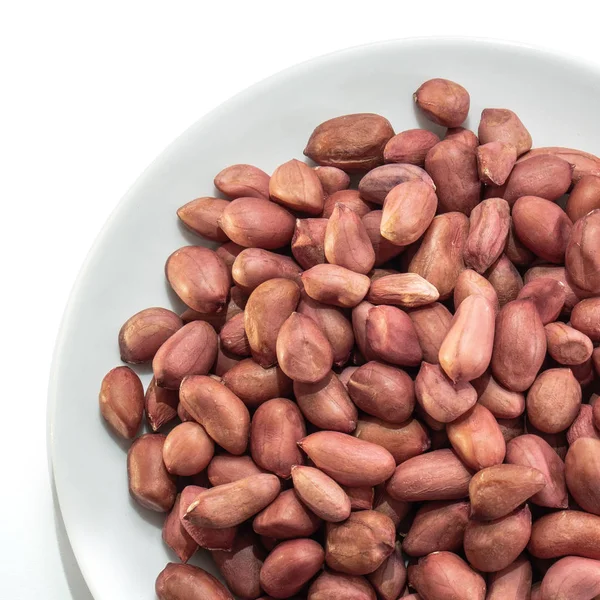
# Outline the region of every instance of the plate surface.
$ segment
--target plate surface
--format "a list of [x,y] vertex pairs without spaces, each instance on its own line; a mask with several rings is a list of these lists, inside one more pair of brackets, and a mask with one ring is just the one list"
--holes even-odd
[[[93,246],[72,292],[57,343],[50,387],[50,441],[58,495],[68,534],[83,574],[96,600],[143,600],[154,597],[154,580],[173,556],[161,542],[162,516],[141,509],[127,496],[126,445],[114,441],[99,415],[97,396],[103,374],[120,363],[116,338],[121,324],[135,312],[149,306],[180,307],[162,275],[165,260],[177,247],[202,241],[183,230],[177,223],[176,208],[195,197],[214,194],[213,175],[231,163],[252,163],[271,173],[278,164],[299,157],[314,126],[333,116],[358,112],[377,112],[389,118],[396,131],[429,125],[416,114],[411,95],[423,81],[436,76],[460,81],[471,93],[471,116],[465,125],[476,131],[481,110],[486,107],[505,107],[515,110],[531,132],[536,146],[555,145],[572,146],[596,153],[600,152],[600,119],[596,118],[600,92],[600,71],[592,66],[523,46],[480,40],[435,38],[387,42],[348,50],[305,63],[265,80],[237,96],[199,121],[174,142],[144,173],[117,207]],[[213,570],[212,561],[204,553],[195,559],[195,563]],[[143,374],[145,385],[151,377],[148,367]]]

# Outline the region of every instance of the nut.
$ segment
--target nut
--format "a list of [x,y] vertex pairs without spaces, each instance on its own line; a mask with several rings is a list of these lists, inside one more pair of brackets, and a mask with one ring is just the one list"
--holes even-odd
[[525,408],[525,397],[523,393],[510,391],[498,384],[488,370],[485,374],[471,382],[477,392],[478,402],[485,407],[498,419],[513,419],[523,415]]
[[[366,326],[368,315],[371,309],[375,306],[368,301],[363,301],[352,310],[352,323],[356,344],[361,357],[365,360],[373,360],[377,358],[368,343],[367,338]],[[362,362],[360,359],[358,362]]]
[[127,320],[119,332],[119,345],[121,358],[124,362],[133,363],[143,363],[150,362],[160,347],[166,340],[183,326],[181,318],[171,311],[163,308],[148,308],[137,313]]
[[440,212],[446,212],[457,211],[469,216],[470,212],[480,202],[481,185],[478,172],[475,150],[458,141],[450,140],[443,140],[434,146],[428,153],[425,160],[425,168],[434,182],[438,199]]
[[586,362],[592,356],[593,348],[593,344],[589,337],[577,330],[561,322],[556,322],[545,325],[545,328],[549,355],[560,364],[569,366],[574,365],[579,365]]
[[356,576],[327,571],[323,571],[315,580],[311,585],[308,591],[307,600],[330,600],[333,598],[343,598],[347,600],[376,600],[376,595],[374,590],[365,578],[361,576]]
[[573,166],[573,183],[576,183],[585,176],[589,175],[600,176],[600,158],[591,154],[575,149],[560,147],[540,147],[531,150],[518,160],[523,161],[539,155],[547,155],[559,157],[566,161]]
[[300,501],[297,494],[292,488],[283,492],[253,519],[253,530],[260,535],[272,537],[280,540],[301,537],[307,537],[313,535],[321,525],[322,521]]
[[565,467],[563,462],[548,443],[537,435],[527,434],[516,437],[507,443],[506,462],[510,464],[515,464],[534,468],[542,472],[546,479],[546,486],[538,492],[531,498],[531,502],[538,505],[553,508],[567,508],[568,500],[565,476]]
[[443,139],[446,140],[452,140],[457,141],[475,150],[479,145],[479,140],[475,133],[469,130],[462,127],[455,127],[453,128],[448,128],[445,135]]
[[590,559],[574,557],[567,557],[558,561],[549,568],[542,582],[540,600],[559,600],[568,598],[574,600],[582,600],[595,598],[600,592],[600,561]]
[[[381,235],[381,225],[383,214],[383,210],[372,210],[362,217],[362,222],[373,247],[375,254],[375,267],[379,266],[387,262],[400,254],[404,251],[404,247],[396,245],[385,238]],[[371,272],[371,278],[373,281],[373,272]]]
[[183,380],[180,390],[180,402],[194,420],[201,424],[212,439],[229,453],[239,456],[245,452],[248,441],[250,426],[250,416],[247,408],[241,400],[226,387],[212,378],[205,376],[190,376]]
[[323,471],[341,485],[354,486],[373,486],[385,481],[394,473],[395,461],[391,454],[383,448],[375,444],[361,440],[346,434],[332,431],[321,431],[312,434],[300,441],[299,445],[317,467]]
[[[600,440],[588,437],[575,440],[567,452],[565,463],[566,480],[570,493],[582,509],[600,516]],[[593,558],[600,558],[600,551]],[[597,523],[600,524],[600,518],[596,518]]]
[[222,529],[236,526],[258,513],[272,502],[278,495],[280,491],[280,481],[275,475],[267,474],[258,474],[231,483],[218,486],[201,492],[188,507],[184,517],[185,520],[196,526],[214,529]]
[[343,486],[343,488],[350,500],[352,510],[369,510],[373,509],[374,497],[374,488],[369,486],[353,487]]
[[517,296],[518,299],[529,299],[534,302],[542,323],[546,325],[555,321],[561,313],[565,303],[566,295],[565,287],[560,281],[547,277],[542,277],[525,284]]
[[233,600],[233,597],[219,581],[204,570],[194,566],[183,564],[169,563],[157,578],[155,588],[156,594],[159,600],[185,600],[195,596],[199,598],[208,598],[216,600]]
[[361,218],[372,210],[373,205],[364,201],[360,196],[359,190],[351,190],[346,189],[333,193],[327,197],[321,217],[328,219],[332,214],[335,208],[336,204],[340,203],[350,209]]
[[470,105],[470,96],[466,89],[457,83],[446,79],[436,78],[424,82],[414,94],[414,100],[419,108],[425,115],[429,119],[435,123],[447,127],[459,127],[466,120]]
[[531,136],[519,118],[514,112],[507,109],[495,109],[489,108],[482,111],[481,119],[478,132],[479,140],[482,145],[492,142],[502,142],[510,144],[515,147],[519,156],[530,150],[532,145],[532,140]]
[[367,276],[346,269],[337,265],[324,264],[315,266],[305,271],[302,275],[302,283],[307,294],[313,299],[323,303],[346,308],[353,307],[360,303],[367,293],[371,282]]
[[190,476],[201,472],[208,466],[214,454],[214,443],[202,426],[194,422],[185,422],[178,425],[170,431],[164,443],[162,453],[164,462],[168,472],[175,475]]
[[420,181],[430,186],[435,191],[435,184],[429,174],[423,168],[409,164],[388,164],[376,168],[364,175],[360,181],[358,187],[361,197],[365,200],[379,205],[383,205],[390,191],[395,187],[400,184],[411,181]]
[[290,478],[292,465],[301,465],[303,461],[303,456],[296,444],[306,435],[304,420],[297,405],[289,400],[282,398],[274,398],[260,405],[252,417],[250,444],[251,456],[258,466],[277,475],[282,478]]
[[250,356],[251,351],[244,324],[244,315],[243,312],[236,315],[231,319],[225,323],[219,334],[220,345],[224,350],[231,354],[242,357]]
[[261,284],[271,279],[279,277],[298,282],[302,269],[291,258],[258,248],[247,248],[238,254],[232,266],[232,276],[234,281],[244,292],[248,294]]
[[350,397],[359,409],[369,414],[377,417],[389,423],[402,423],[411,417],[415,404],[415,395],[413,382],[408,374],[401,370],[375,361],[371,361],[362,366],[351,376],[347,387]]
[[170,390],[157,386],[154,377],[148,387],[145,394],[145,411],[148,422],[153,432],[157,431],[164,425],[174,419],[177,415],[177,408],[179,401],[178,390]]
[[504,184],[511,172],[517,158],[516,148],[512,144],[499,141],[494,141],[478,146],[476,150],[479,178],[485,184],[500,186]]
[[523,286],[523,281],[520,274],[516,268],[504,254],[490,267],[486,274],[488,280],[495,290],[500,308],[503,308],[507,303],[516,300]]
[[202,197],[191,201],[181,207],[177,210],[177,214],[182,223],[190,230],[194,233],[212,241],[221,242],[228,242],[228,237],[219,226],[218,221],[229,202],[220,198],[206,197]]
[[230,276],[226,265],[214,251],[200,246],[186,246],[174,252],[168,259],[165,267],[167,279],[175,292],[187,306],[201,313],[217,313],[223,310],[226,305],[230,284]]
[[600,295],[600,256],[598,252],[598,241],[600,234],[600,209],[596,209],[580,219],[574,224],[565,254],[565,267],[574,284],[583,291],[591,295]]
[[568,198],[565,210],[567,214],[573,223],[593,210],[600,208],[600,177],[588,175],[581,178],[573,188]]
[[292,253],[297,262],[305,269],[309,269],[315,265],[325,263],[324,245],[325,233],[328,220],[323,218],[312,218],[308,219],[297,219],[291,243],[291,247]]
[[130,494],[142,507],[159,512],[168,512],[173,507],[176,497],[176,483],[164,466],[162,455],[163,447],[166,437],[161,434],[145,434],[135,440],[128,451],[127,462],[127,468]]
[[511,217],[509,232],[504,251],[506,256],[514,265],[529,266],[534,261],[535,257],[533,253],[520,241],[516,234],[513,221]]
[[523,555],[515,560],[512,564],[499,571],[492,573],[488,580],[488,591],[487,600],[504,600],[508,598],[515,600],[531,600],[532,576],[532,568],[530,563]]
[[423,166],[427,152],[436,144],[441,140],[436,134],[425,129],[410,129],[397,134],[388,141],[384,149],[384,161],[387,163],[406,163],[419,166]]
[[397,500],[416,502],[431,500],[451,500],[460,499],[468,496],[468,486],[472,473],[451,449],[440,449],[411,458],[398,466],[387,485],[387,491],[391,497]]
[[384,514],[374,511],[358,511],[351,514],[349,518],[342,523],[328,523],[326,533],[325,559],[328,566],[336,571],[353,575],[365,575],[373,572],[393,553],[395,546],[395,528],[391,519]]
[[266,368],[275,364],[277,360],[276,347],[277,338],[281,327],[296,308],[300,298],[300,289],[294,282],[286,279],[276,278],[259,285],[250,295],[244,312],[245,316],[244,324],[254,360],[261,366]]
[[320,166],[316,166],[314,170],[322,185],[324,191],[326,195],[331,195],[339,191],[346,190],[350,184],[350,176],[342,170],[336,167]]
[[470,215],[470,227],[464,250],[464,260],[466,265],[479,273],[485,272],[501,255],[504,249],[510,226],[510,208],[505,200],[498,198],[490,198],[475,206]]
[[323,379],[315,383],[308,383],[294,382],[294,393],[297,403],[305,418],[312,424],[321,429],[337,431],[344,433],[350,433],[355,430],[358,417],[356,408],[350,399],[345,387],[335,373],[331,372]]
[[463,258],[464,246],[468,235],[469,219],[458,211],[439,215],[433,219],[425,235],[419,248],[409,264],[408,271],[419,275],[428,281],[438,290],[440,299],[445,300],[451,295],[459,275],[465,268]]
[[471,518],[477,520],[494,520],[507,515],[546,486],[546,479],[543,473],[534,468],[520,465],[504,464],[499,464],[481,470],[473,476],[469,485],[469,494],[471,505]]
[[423,360],[430,363],[438,363],[439,349],[446,335],[451,323],[452,315],[448,309],[442,304],[437,302],[413,309],[408,312],[416,332],[423,354]]
[[223,261],[226,265],[230,272],[234,261],[238,254],[245,248],[233,242],[226,242],[218,247],[215,251],[217,254]]
[[294,216],[284,208],[264,198],[244,197],[235,200],[228,204],[218,222],[221,228],[231,240],[241,246],[261,248],[269,250],[280,248],[290,243],[294,232],[295,222]]
[[507,444],[513,439],[525,433],[525,426],[524,419],[519,417],[511,419],[497,419],[498,424],[501,430],[506,443]]
[[405,588],[407,576],[407,571],[402,554],[402,548],[400,542],[396,542],[395,548],[391,555],[374,571],[368,575],[368,579],[379,595],[384,600],[396,600]]
[[414,273],[401,273],[383,276],[372,282],[369,292],[366,299],[373,304],[389,304],[399,306],[403,308],[415,308],[429,304],[438,300],[439,294],[435,286],[419,275]]
[[220,191],[231,198],[252,197],[269,199],[269,176],[263,171],[251,165],[243,164],[237,164],[225,168],[217,174],[214,180],[215,187]]
[[383,514],[384,514],[390,518],[396,527],[400,524],[403,519],[409,514],[412,505],[410,503],[394,499],[387,493],[384,486],[379,486],[375,501],[374,510]]
[[162,538],[165,543],[178,557],[182,563],[186,563],[198,549],[198,545],[194,539],[187,533],[180,520],[181,502],[181,494],[178,494],[173,507],[164,522],[162,532]]
[[254,462],[250,456],[237,456],[229,454],[220,454],[213,457],[207,468],[207,475],[211,485],[214,487],[239,480],[256,474],[265,473]]
[[305,213],[311,215],[320,215],[323,210],[324,202],[324,193],[320,180],[314,170],[306,164],[295,159],[293,159],[276,168],[269,181],[269,195],[272,200],[290,210]]
[[425,233],[436,213],[438,202],[434,189],[431,185],[421,180],[414,180],[401,183],[392,188],[385,199],[380,230],[383,237],[398,246],[405,246],[417,241]]
[[571,326],[586,335],[594,342],[600,342],[600,298],[590,298],[579,301],[574,307],[571,316]]
[[260,584],[264,591],[274,598],[288,598],[300,591],[304,586],[322,567],[325,556],[323,549],[316,541],[308,539],[297,539],[285,541],[277,545],[267,557],[260,572]]
[[451,502],[429,502],[422,505],[417,512],[408,532],[403,541],[403,550],[409,555],[418,557],[427,555],[433,552],[446,551],[458,552],[462,547],[464,534],[469,518],[469,503],[465,501],[455,501]]
[[113,369],[106,374],[102,381],[99,397],[100,410],[102,415],[113,431],[123,438],[128,439],[135,438],[142,420],[144,409],[144,392],[142,384],[136,373],[128,367],[122,366]]
[[454,305],[456,310],[466,298],[471,295],[481,295],[487,299],[497,313],[499,309],[498,297],[495,289],[487,279],[472,269],[465,269],[458,277],[454,291]]

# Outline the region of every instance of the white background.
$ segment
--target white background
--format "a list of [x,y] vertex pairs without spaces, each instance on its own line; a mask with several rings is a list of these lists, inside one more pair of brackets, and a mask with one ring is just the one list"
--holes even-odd
[[154,2],[150,0],[54,1],[0,1],[0,219],[2,384],[0,401],[3,429],[0,441],[0,594],[6,600],[90,600],[64,533],[59,514],[54,507],[46,448],[46,390],[54,341],[69,291],[90,245],[112,209],[134,180],[161,150],[196,119],[247,86],[292,64],[349,46],[393,38],[436,35],[475,35],[520,41],[600,61],[598,30],[592,1],[447,1],[407,2],[402,0],[361,2],[337,1]]

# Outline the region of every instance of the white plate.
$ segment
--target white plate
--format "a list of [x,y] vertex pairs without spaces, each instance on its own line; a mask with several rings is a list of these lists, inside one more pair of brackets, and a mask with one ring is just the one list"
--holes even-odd
[[[111,216],[92,249],[73,289],[57,343],[50,388],[50,435],[57,490],[68,534],[83,574],[96,600],[152,599],[155,578],[172,556],[161,542],[162,516],[140,508],[128,497],[126,471],[126,445],[115,442],[100,418],[97,397],[102,375],[120,363],[116,337],[121,324],[136,311],[149,306],[178,306],[162,275],[166,257],[179,246],[203,242],[182,230],[177,221],[175,209],[195,197],[213,194],[213,176],[228,164],[248,162],[269,171],[292,157],[302,158],[302,151],[313,128],[330,117],[355,112],[376,112],[388,117],[397,131],[428,124],[416,114],[411,95],[424,80],[442,76],[460,82],[471,92],[471,114],[466,126],[476,130],[483,107],[505,107],[515,110],[532,133],[535,145],[569,145],[593,152],[600,152],[600,72],[594,67],[526,47],[490,41],[462,39],[423,39],[387,42],[343,51],[294,67],[248,89],[199,121],[170,146],[143,174]],[[207,562],[204,553],[196,559],[196,564]],[[143,379],[149,382],[148,368]]]

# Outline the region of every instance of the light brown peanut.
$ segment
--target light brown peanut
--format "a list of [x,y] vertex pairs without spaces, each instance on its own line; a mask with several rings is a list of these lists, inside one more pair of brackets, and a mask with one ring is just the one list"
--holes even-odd
[[600,177],[590,175],[586,175],[579,180],[573,188],[568,198],[565,210],[567,214],[573,223],[595,209],[600,208]]
[[452,321],[452,315],[448,309],[442,304],[436,302],[410,310],[408,314],[412,321],[423,353],[423,360],[432,363],[438,363],[439,349],[443,340],[445,337]]
[[411,181],[420,181],[431,186],[434,191],[436,186],[429,174],[423,168],[410,164],[388,164],[376,168],[366,174],[361,180],[358,187],[361,197],[365,200],[382,206],[387,196],[393,188],[403,183]]
[[269,195],[269,176],[263,171],[255,166],[244,164],[237,164],[225,168],[216,175],[214,179],[214,184],[217,189],[232,198],[253,197],[268,199]]
[[213,600],[233,600],[233,596],[229,592],[217,579],[199,567],[183,564],[169,563],[157,578],[155,588],[156,594],[159,600],[185,600],[195,596],[199,598],[209,598]]
[[296,219],[295,227],[291,244],[292,253],[297,262],[305,269],[309,269],[315,265],[325,263],[324,245],[325,233],[328,221],[323,218],[311,218],[307,219]]
[[[600,439],[585,437],[574,441],[567,453],[565,460],[565,469],[567,486],[575,501],[585,510],[596,515],[600,515]],[[600,549],[597,555],[592,558],[600,558]],[[600,527],[600,516],[597,521]]]
[[422,112],[433,122],[446,127],[459,127],[466,119],[470,105],[470,96],[466,89],[459,84],[448,79],[436,78],[424,82],[414,94],[414,101]]
[[486,184],[495,185],[499,186],[503,185],[510,174],[517,158],[516,148],[510,143],[499,141],[495,141],[477,146],[476,151],[479,177],[482,182]]
[[336,265],[315,265],[302,274],[302,283],[307,294],[313,299],[323,303],[345,308],[351,308],[360,303],[367,294],[370,284],[370,279],[365,275],[357,273]]
[[436,134],[425,129],[412,129],[398,133],[388,141],[384,149],[384,161],[387,163],[407,163],[419,166],[423,166],[427,152],[436,144],[441,140]]
[[186,422],[178,425],[170,431],[164,443],[162,453],[164,462],[168,472],[175,475],[190,476],[201,472],[208,466],[214,454],[214,443],[202,426],[194,422]]
[[435,286],[419,275],[414,273],[401,273],[383,276],[372,282],[367,297],[367,301],[376,304],[389,304],[406,308],[414,308],[432,303],[438,300],[439,294]]
[[374,590],[365,578],[361,576],[344,574],[328,571],[323,571],[315,580],[311,585],[308,591],[307,600],[330,600],[333,598],[344,598],[347,600],[376,600],[376,595]]
[[492,142],[504,142],[513,145],[516,149],[519,156],[530,150],[532,145],[532,140],[531,136],[517,115],[512,111],[507,109],[491,108],[487,108],[482,111],[481,119],[478,132],[479,140],[482,145]]
[[326,195],[330,195],[348,188],[350,184],[350,176],[342,170],[336,167],[320,166],[316,166],[314,170],[322,185],[324,191]]
[[568,598],[572,600],[584,600],[596,598],[600,593],[600,561],[576,557],[567,557],[558,561],[550,567],[544,577],[540,591],[540,600],[560,600]]
[[320,180],[313,169],[303,162],[293,159],[276,168],[269,181],[269,196],[275,202],[292,211],[296,211],[312,215],[320,215],[323,210],[324,202],[324,193]]
[[103,378],[99,395],[99,402],[101,414],[113,431],[125,439],[133,439],[139,430],[144,410],[144,392],[142,384],[137,374],[130,367],[122,366],[111,370]]
[[596,209],[584,216],[574,224],[565,254],[565,266],[568,274],[578,288],[590,295],[600,295],[600,257],[598,251],[598,241],[600,234],[600,209]]
[[575,365],[579,365],[586,362],[591,357],[593,350],[593,344],[589,337],[577,330],[561,322],[548,323],[545,327],[548,350],[549,355],[560,364],[568,366]]
[[183,224],[191,231],[207,239],[218,242],[224,242],[228,241],[228,237],[218,225],[218,221],[229,202],[220,198],[206,197],[202,197],[191,201],[181,207],[177,211],[177,215]]

